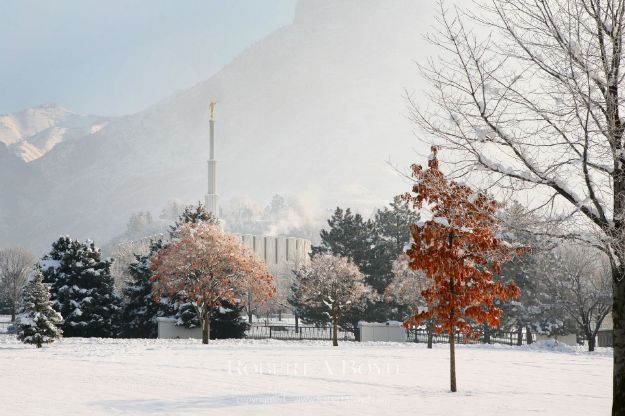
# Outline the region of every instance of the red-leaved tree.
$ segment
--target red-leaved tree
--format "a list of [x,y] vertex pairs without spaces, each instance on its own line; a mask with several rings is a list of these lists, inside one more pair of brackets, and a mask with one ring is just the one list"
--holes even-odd
[[202,324],[202,338],[204,345],[209,342],[211,312],[224,301],[234,304],[245,302],[245,292],[251,287],[255,287],[256,300],[262,299],[268,300],[273,294],[275,289],[272,283],[272,278],[262,260],[240,243],[236,237],[223,232],[218,225],[209,223],[183,224],[176,232],[174,239],[156,254],[151,263],[154,296],[158,298],[162,296],[181,296],[193,304]]
[[424,271],[431,284],[422,294],[429,307],[405,322],[406,327],[432,319],[435,332],[448,334],[450,343],[450,367],[451,391],[456,392],[455,355],[454,337],[457,332],[469,337],[479,336],[476,328],[483,325],[498,327],[502,311],[496,304],[496,300],[505,301],[520,296],[520,290],[514,283],[504,284],[493,281],[494,275],[500,273],[502,263],[521,253],[523,249],[512,247],[498,237],[500,222],[495,215],[500,205],[485,194],[474,192],[470,187],[447,180],[439,169],[436,155],[437,149],[433,146],[427,170],[418,165],[412,165],[412,175],[415,181],[412,192],[403,195],[421,214],[421,221],[410,226],[413,242],[408,252],[411,268]]

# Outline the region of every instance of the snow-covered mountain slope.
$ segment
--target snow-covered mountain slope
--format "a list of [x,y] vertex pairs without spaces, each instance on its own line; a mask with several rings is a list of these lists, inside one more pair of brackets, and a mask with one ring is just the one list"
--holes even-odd
[[14,114],[0,115],[0,141],[9,147],[15,155],[26,162],[30,162],[43,156],[59,143],[83,137],[100,128],[107,123],[106,119],[98,117],[79,114],[70,111],[56,104],[45,104],[38,107],[24,110]]
[[[27,188],[28,197],[18,214],[36,219],[0,239],[0,244],[19,243],[38,248],[45,247],[59,234],[70,234],[79,238],[91,237],[102,243],[119,233],[131,212],[141,210],[158,211],[169,198],[190,202],[202,200],[206,187],[206,160],[208,156],[208,103],[217,100],[217,157],[219,161],[218,188],[223,197],[242,195],[265,202],[275,193],[304,195],[320,209],[328,209],[340,204],[357,208],[367,215],[373,207],[387,203],[396,193],[407,191],[408,185],[386,164],[389,159],[404,168],[419,157],[412,149],[420,147],[412,132],[413,126],[406,117],[405,90],[419,90],[416,61],[426,56],[422,34],[428,27],[430,2],[409,0],[300,0],[293,24],[282,28],[251,46],[222,70],[203,83],[178,93],[139,113],[112,120],[98,131],[76,140],[64,141],[27,165],[36,177]],[[34,137],[29,143],[40,149]]]

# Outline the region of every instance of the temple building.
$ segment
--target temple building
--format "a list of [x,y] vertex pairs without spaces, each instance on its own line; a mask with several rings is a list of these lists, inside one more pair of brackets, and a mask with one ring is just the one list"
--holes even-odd
[[[310,240],[300,238],[285,236],[274,236],[243,234],[234,234],[239,237],[243,244],[248,247],[268,265],[271,269],[290,268],[299,266],[308,263],[311,249],[311,244]],[[215,114],[216,102],[211,102],[209,106],[210,117],[209,121],[210,125],[210,157],[208,161],[208,191],[205,197],[205,205],[207,210],[216,218],[220,218],[219,196],[217,193],[217,161],[215,158]]]

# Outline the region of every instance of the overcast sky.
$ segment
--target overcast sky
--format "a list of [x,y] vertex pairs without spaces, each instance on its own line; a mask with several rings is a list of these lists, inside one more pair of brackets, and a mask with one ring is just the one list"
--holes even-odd
[[0,70],[0,113],[7,113],[49,102],[54,102],[77,112],[105,115],[120,115],[138,111],[179,89],[186,88],[208,78],[253,42],[276,29],[292,22],[296,0],[54,0],[3,0],[0,4],[0,56],[4,57]]

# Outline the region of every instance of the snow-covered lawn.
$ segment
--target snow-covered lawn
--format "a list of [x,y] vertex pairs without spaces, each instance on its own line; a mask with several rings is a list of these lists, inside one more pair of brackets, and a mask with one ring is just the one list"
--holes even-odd
[[127,414],[244,415],[248,416],[269,415],[481,415],[609,415],[611,396],[611,350],[604,349],[592,355],[568,348],[487,346],[460,346],[457,351],[459,393],[448,393],[448,350],[445,344],[428,351],[422,344],[400,343],[343,343],[335,349],[327,342],[245,341],[216,341],[205,347],[195,340],[143,340],[67,339],[39,350],[19,343],[14,338],[5,336],[0,339],[0,415],[94,415]]

